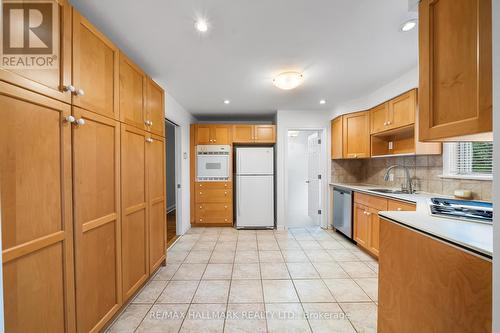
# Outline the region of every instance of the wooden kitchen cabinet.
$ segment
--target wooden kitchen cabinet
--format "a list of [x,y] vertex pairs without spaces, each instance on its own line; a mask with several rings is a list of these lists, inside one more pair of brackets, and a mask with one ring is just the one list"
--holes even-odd
[[416,209],[416,205],[412,203],[408,203],[400,201],[392,200],[389,199],[388,202],[388,210],[391,211],[415,211]]
[[382,132],[386,130],[389,119],[389,102],[384,103],[375,107],[370,110],[371,130],[371,134]]
[[124,302],[130,298],[146,280],[149,274],[149,270],[148,215],[147,162],[146,147],[149,136],[147,132],[128,125],[121,124],[121,165],[122,227],[122,293]]
[[[72,84],[71,75],[72,66],[71,53],[72,28],[71,21],[71,7],[67,0],[58,0],[53,3],[53,15],[59,17],[58,24],[51,26],[54,31],[42,31],[46,34],[56,36],[55,40],[52,45],[53,49],[53,53],[56,57],[56,64],[53,69],[48,68],[34,69],[28,69],[8,68],[3,65],[0,69],[0,81],[5,81],[38,93],[70,104],[72,96],[71,91],[64,89]],[[37,27],[37,34],[41,34],[41,30],[43,26]]]
[[[419,6],[419,69],[420,73],[419,92],[420,139],[424,141],[436,141],[466,136],[469,141],[476,138],[483,140],[491,137],[492,127],[492,0],[421,0]],[[470,136],[476,134],[484,134],[478,137]]]
[[276,126],[274,125],[254,125],[254,142],[257,143],[275,143],[276,141]]
[[84,125],[74,126],[73,133],[73,192],[74,212],[76,302],[77,332],[96,332],[102,329],[107,321],[111,319],[122,305],[121,282],[121,241],[120,196],[120,123],[114,120],[79,108],[74,108],[73,117],[86,121]]
[[233,142],[236,143],[253,143],[254,141],[254,129],[253,125],[249,125],[239,124],[237,125],[233,125]]
[[149,271],[154,272],[164,261],[166,257],[166,194],[165,151],[165,139],[160,136],[153,135],[148,138],[146,146],[147,164],[148,179],[147,184],[147,189],[149,237]]
[[196,144],[203,145],[208,145],[212,144],[217,145],[227,145],[231,144],[231,126],[227,125],[195,125],[196,130],[195,131]]
[[119,99],[120,121],[131,125],[141,129],[147,129],[146,120],[146,77],[142,70],[130,60],[122,53],[120,51],[119,74]]
[[220,226],[227,225],[232,225],[233,221],[233,201],[232,182],[197,182],[194,184],[194,188],[193,215],[192,224],[207,226],[214,225]]
[[343,159],[343,123],[342,116],[339,116],[331,121],[331,159]]
[[492,264],[489,260],[442,241],[381,218],[380,225],[380,233],[378,327],[379,332],[492,332]]
[[370,230],[370,220],[367,214],[368,208],[358,203],[354,203],[354,240],[361,246],[367,249],[370,242],[369,236]]
[[117,97],[119,90],[119,52],[117,47],[76,10],[74,8],[73,13],[73,85],[77,91],[73,94],[72,104],[82,108],[114,119],[119,120],[119,102]]
[[70,105],[0,81],[0,151],[1,211],[4,311],[5,332],[75,332],[74,280],[72,198],[71,124],[64,120],[70,115]]
[[417,100],[417,92],[415,88],[399,96],[392,99],[388,102],[388,118],[387,129],[391,129],[398,128],[414,124],[415,120]]
[[148,121],[147,130],[153,133],[164,137],[165,118],[164,107],[164,92],[162,88],[150,78],[147,78],[146,83],[147,87],[146,92],[146,121]]
[[368,208],[367,213],[369,233],[368,250],[372,253],[377,257],[379,256],[379,233],[380,219],[378,215],[379,211],[373,208]]
[[368,111],[365,111],[348,114],[343,116],[343,154],[344,158],[366,158],[370,157],[370,115]]

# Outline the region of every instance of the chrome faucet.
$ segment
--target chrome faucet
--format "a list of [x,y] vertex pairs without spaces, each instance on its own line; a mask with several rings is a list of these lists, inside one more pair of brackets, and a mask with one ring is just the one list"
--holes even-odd
[[384,180],[387,181],[389,180],[389,175],[391,170],[398,167],[404,168],[405,172],[406,186],[407,191],[411,194],[414,193],[412,182],[410,174],[408,167],[401,165],[393,165],[389,167],[388,167],[384,176]]

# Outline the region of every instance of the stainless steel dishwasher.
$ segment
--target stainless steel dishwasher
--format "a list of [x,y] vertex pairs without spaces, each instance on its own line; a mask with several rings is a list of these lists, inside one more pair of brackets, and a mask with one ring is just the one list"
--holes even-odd
[[333,219],[333,227],[340,232],[351,239],[353,238],[352,207],[353,206],[352,199],[352,191],[348,189],[343,188],[334,186],[333,191],[333,212],[334,210]]

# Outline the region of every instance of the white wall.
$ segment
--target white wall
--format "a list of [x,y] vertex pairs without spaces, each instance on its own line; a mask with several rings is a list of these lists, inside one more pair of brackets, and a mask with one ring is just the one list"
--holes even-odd
[[[166,97],[166,118],[180,126],[181,135],[180,133],[181,141],[181,194],[178,199],[177,206],[177,211],[180,211],[181,223],[180,228],[178,228],[177,233],[183,235],[190,227],[190,165],[189,160],[190,134],[190,124],[194,123],[195,121],[194,117],[179,104],[171,95],[167,93],[165,99]],[[184,159],[184,155],[186,155],[187,159]]]
[[[494,98],[493,102],[494,126],[494,152],[494,169],[493,192],[493,198],[494,206],[500,208],[500,0],[494,0],[493,4],[493,86]],[[494,267],[493,280],[494,295],[493,314],[494,314],[493,323],[494,327],[493,332],[500,333],[500,261],[498,257],[500,256],[500,219],[496,208],[496,213],[493,225],[494,233],[494,252],[493,257],[496,258],[493,263]]]
[[323,211],[327,213],[323,215],[322,226],[326,227],[328,223],[330,210],[325,203],[329,202],[329,197],[328,184],[330,177],[331,160],[330,147],[330,112],[307,111],[307,110],[300,111],[278,110],[276,115],[277,133],[277,168],[276,172],[277,176],[277,227],[280,229],[287,227],[286,214],[287,196],[287,162],[288,130],[307,129],[318,129],[323,130],[322,159],[322,173],[325,180],[323,183]]
[[366,110],[371,108],[418,86],[418,81],[419,77],[418,68],[415,68],[406,73],[405,73],[395,80],[362,97],[336,105],[333,109],[331,115],[332,119],[340,115],[353,112]]

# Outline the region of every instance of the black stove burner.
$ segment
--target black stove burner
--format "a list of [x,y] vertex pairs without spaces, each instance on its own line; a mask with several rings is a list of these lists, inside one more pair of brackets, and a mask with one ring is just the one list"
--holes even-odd
[[492,223],[493,215],[492,204],[484,202],[451,199],[439,198],[432,198],[431,213],[434,215],[439,215],[446,216],[468,220],[478,221],[488,223]]

